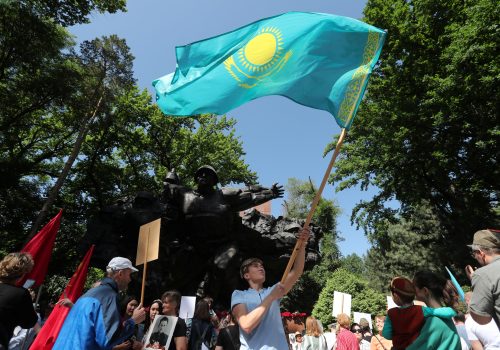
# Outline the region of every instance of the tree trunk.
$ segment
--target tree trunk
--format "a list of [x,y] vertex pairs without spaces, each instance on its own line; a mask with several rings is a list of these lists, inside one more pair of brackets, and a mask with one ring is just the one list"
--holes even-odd
[[90,126],[97,113],[103,97],[101,96],[92,115],[90,117],[87,122],[83,123],[82,124],[79,130],[78,135],[70,155],[65,163],[64,167],[55,184],[51,189],[47,198],[33,225],[30,233],[26,240],[27,243],[38,231],[41,224],[45,219],[51,206],[54,202],[59,192],[73,165],[75,160],[79,153],[84,140],[88,132]]

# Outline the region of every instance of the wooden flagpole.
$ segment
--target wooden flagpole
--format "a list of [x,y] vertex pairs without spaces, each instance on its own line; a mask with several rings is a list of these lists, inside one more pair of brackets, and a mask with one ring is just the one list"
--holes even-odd
[[145,249],[144,261],[144,265],[142,283],[141,292],[140,305],[144,305],[144,295],[146,278],[147,266],[148,255],[149,241],[151,229],[149,228],[147,237],[147,241]]
[[[322,193],[330,174],[336,159],[339,153],[344,140],[347,133],[347,131],[344,127],[341,132],[341,133],[331,160],[324,175],[321,185],[316,193],[312,203],[311,208],[304,224],[304,228],[308,228],[310,224],[315,211],[321,197]],[[302,244],[302,240],[297,239],[297,241],[282,278],[281,281],[282,285],[284,283],[293,265],[299,250],[300,250]]]

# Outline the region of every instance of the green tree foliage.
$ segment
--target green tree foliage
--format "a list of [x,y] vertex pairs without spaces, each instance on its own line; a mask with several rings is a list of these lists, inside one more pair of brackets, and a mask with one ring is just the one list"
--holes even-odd
[[[396,276],[405,276],[411,279],[416,272],[422,269],[426,269],[446,273],[441,262],[440,256],[448,254],[439,243],[442,238],[443,229],[439,221],[429,207],[424,205],[416,208],[409,213],[397,223],[386,223],[386,231],[387,239],[383,245],[375,245],[368,251],[366,262],[368,273],[374,286],[381,290],[386,290],[392,278]],[[457,270],[461,271],[463,266],[459,265]]]
[[386,307],[386,298],[385,294],[379,292],[368,286],[368,282],[342,268],[338,268],[331,276],[326,283],[313,310],[312,314],[324,324],[332,323],[334,319],[332,315],[333,305],[333,296],[335,291],[346,293],[352,295],[352,305],[351,310],[354,312],[365,312],[373,315],[385,313]]
[[[377,249],[377,254],[388,255],[393,248],[403,248],[399,242],[392,243],[393,237],[386,227],[407,216],[425,201],[438,220],[439,236],[433,236],[434,244],[447,253],[437,256],[441,266],[452,263],[464,265],[469,258],[466,245],[477,229],[498,225],[499,156],[498,90],[499,82],[498,45],[500,13],[500,2],[488,0],[466,1],[453,0],[439,1],[417,0],[413,1],[369,0],[364,11],[365,21],[388,31],[388,37],[356,121],[347,138],[335,174],[331,178],[341,189],[359,185],[363,190],[375,185],[380,191],[369,201],[361,202],[354,210],[353,217],[365,230]],[[385,203],[395,199],[402,205],[396,209],[390,208]],[[420,250],[420,246],[411,246],[414,251]]]
[[[314,214],[312,222],[322,228],[323,232],[323,238],[320,243],[320,251],[322,258],[321,263],[315,266],[309,271],[305,271],[302,276],[294,287],[283,300],[282,307],[290,311],[298,311],[310,313],[323,287],[325,282],[330,275],[339,265],[340,254],[337,243],[336,219],[340,212],[340,210],[332,200],[321,199]],[[286,185],[287,197],[285,205],[288,217],[306,220],[307,216],[316,191],[314,184],[310,181],[303,181],[291,177]]]
[[66,27],[77,24],[90,23],[89,16],[93,11],[114,13],[118,11],[126,11],[126,0],[80,0],[76,1],[60,0],[56,1],[36,0],[11,0],[11,2],[15,2],[22,6],[30,9],[39,17],[49,18],[56,23]]
[[[69,282],[71,277],[68,277],[56,274],[52,274],[44,281],[44,285],[42,289],[42,292],[44,296],[43,299],[53,302],[57,302],[60,297],[67,286]],[[103,270],[92,267],[89,267],[83,290],[83,293],[91,288],[95,282],[99,281],[105,277],[105,274]]]
[[364,258],[354,253],[353,253],[341,258],[341,267],[353,274],[361,277],[366,276],[366,269],[365,262]]
[[[64,208],[63,218],[48,273],[70,277],[80,259],[76,249],[85,230],[87,219],[104,207],[143,190],[159,193],[165,173],[175,167],[184,182],[189,183],[195,170],[203,164],[211,164],[217,168],[221,183],[256,183],[257,177],[245,163],[241,140],[234,133],[235,120],[207,115],[194,119],[165,117],[154,105],[147,91],[140,91],[136,85],[132,69],[133,57],[124,40],[113,35],[84,42],[79,48],[74,47],[70,35],[62,25],[85,22],[90,10],[110,11],[123,8],[124,1],[101,2],[97,1],[59,2],[60,7],[48,4],[45,12],[42,2],[7,2],[0,2],[0,128],[0,228],[1,254],[20,249],[27,237],[31,224],[66,165],[69,169],[42,225],[60,208]],[[50,16],[50,8],[58,13]]]
[[65,160],[61,171],[58,175],[54,185],[50,190],[41,210],[34,223],[31,230],[31,237],[36,233],[59,193],[75,162],[80,155],[80,151],[87,135],[92,129],[98,132],[109,126],[118,98],[132,88],[134,82],[132,69],[133,59],[124,40],[112,35],[113,36],[82,42],[78,59],[85,74],[79,83],[79,89],[71,100],[71,105],[61,113],[66,114],[79,123],[75,127],[76,133],[69,156]]
[[68,32],[48,19],[37,17],[30,8],[24,7],[13,1],[1,1],[0,6],[0,103],[0,165],[0,219],[1,223],[0,236],[6,247],[11,249],[16,238],[5,236],[6,231],[19,236],[31,222],[33,213],[41,208],[41,193],[39,189],[45,186],[53,170],[48,164],[56,159],[61,158],[68,153],[68,140],[72,134],[71,125],[75,124],[61,117],[60,111],[65,109],[65,101],[70,98],[75,91],[82,73],[74,55],[69,53],[73,43]]
[[44,298],[42,298],[51,302],[57,302],[70,280],[70,277],[53,274],[44,280],[44,285],[42,291]]

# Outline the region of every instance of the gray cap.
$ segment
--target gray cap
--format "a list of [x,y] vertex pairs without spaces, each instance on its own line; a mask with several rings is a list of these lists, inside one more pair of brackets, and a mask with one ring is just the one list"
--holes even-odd
[[471,247],[473,246],[478,246],[486,248],[500,248],[500,232],[496,230],[486,229],[475,232],[472,244],[467,246]]
[[139,270],[134,267],[129,259],[122,257],[115,257],[109,262],[107,267],[113,270],[121,270],[129,268],[130,269],[135,272]]

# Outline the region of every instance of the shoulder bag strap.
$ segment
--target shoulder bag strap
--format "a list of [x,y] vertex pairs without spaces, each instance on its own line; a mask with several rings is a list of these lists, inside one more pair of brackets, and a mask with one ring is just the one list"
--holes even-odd
[[231,333],[228,328],[229,327],[224,328],[224,329],[226,332],[234,349],[239,349],[241,345],[238,338],[238,345],[236,344],[235,343]]
[[380,344],[384,350],[387,350],[383,344],[377,336],[378,335],[374,334],[375,337]]

